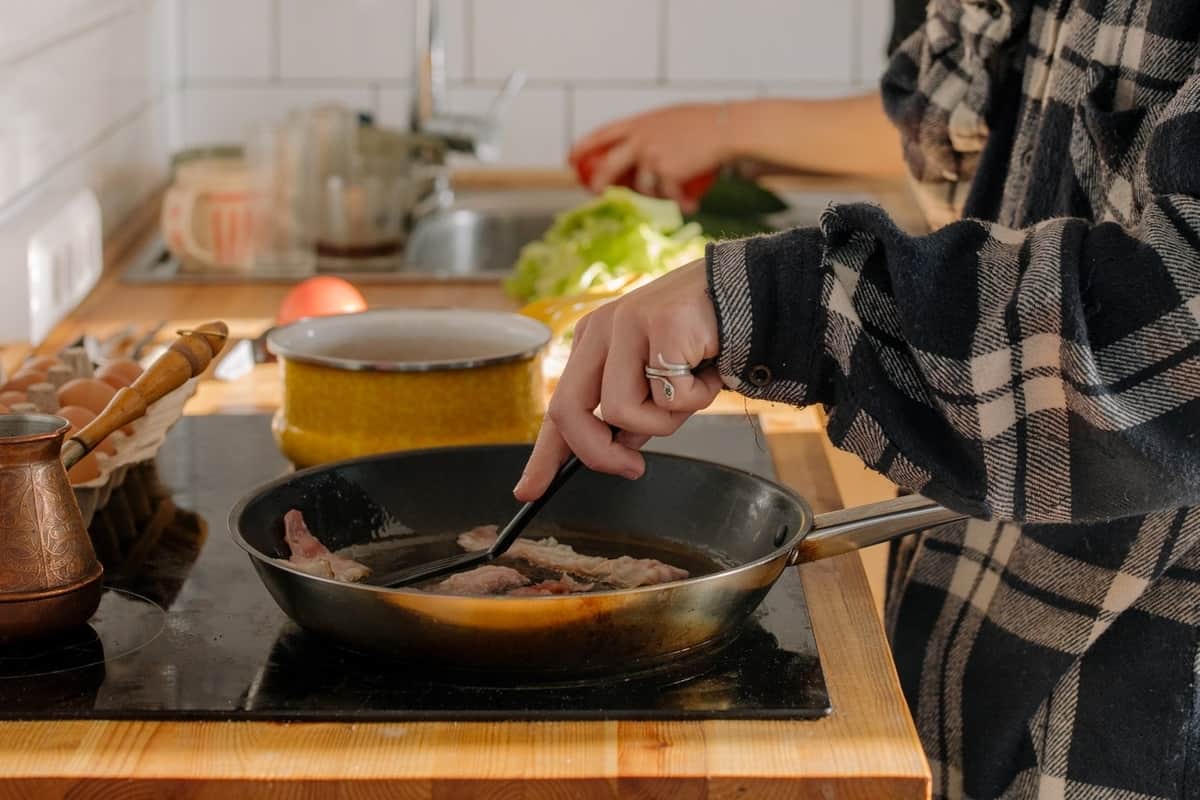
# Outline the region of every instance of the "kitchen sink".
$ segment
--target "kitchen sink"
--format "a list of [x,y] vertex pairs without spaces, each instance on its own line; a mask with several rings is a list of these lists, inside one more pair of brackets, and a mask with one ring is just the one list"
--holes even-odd
[[[122,278],[125,283],[224,283],[278,281],[292,281],[318,273],[342,275],[363,282],[447,281],[494,282],[509,273],[524,245],[541,237],[553,222],[556,215],[587,200],[591,196],[580,189],[517,189],[493,191],[458,192],[454,207],[430,215],[417,224],[401,256],[369,259],[324,259],[303,268],[273,268],[268,265],[241,272],[214,271],[200,272],[183,270],[157,235],[137,258],[133,259]],[[778,228],[815,224],[828,202],[868,202],[872,198],[860,193],[799,192],[782,194],[789,208],[771,220]]]
[[483,211],[471,209],[454,209],[429,216],[418,223],[409,239],[403,261],[399,268],[401,272],[440,276],[505,275],[511,270],[523,246],[541,237],[553,223],[555,213],[517,210],[507,211]]
[[541,237],[552,224],[556,215],[585,201],[590,196],[582,190],[524,190],[457,192],[454,207],[425,216],[415,227],[402,255],[382,258],[346,259],[321,258],[314,266],[275,268],[265,264],[243,272],[217,271],[186,271],[166,248],[161,236],[155,236],[122,276],[125,283],[211,283],[289,281],[319,273],[341,275],[365,282],[393,282],[437,280],[495,282],[510,272],[523,245]]

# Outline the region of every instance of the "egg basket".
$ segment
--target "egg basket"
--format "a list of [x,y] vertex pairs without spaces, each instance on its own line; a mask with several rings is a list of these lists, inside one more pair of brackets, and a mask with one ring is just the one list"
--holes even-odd
[[117,451],[112,455],[95,452],[101,474],[93,480],[73,486],[85,526],[90,526],[95,514],[106,506],[115,491],[121,487],[135,465],[153,461],[171,428],[181,419],[185,405],[196,392],[198,379],[192,378],[150,406],[144,416],[131,424],[132,434],[117,432],[108,437]]

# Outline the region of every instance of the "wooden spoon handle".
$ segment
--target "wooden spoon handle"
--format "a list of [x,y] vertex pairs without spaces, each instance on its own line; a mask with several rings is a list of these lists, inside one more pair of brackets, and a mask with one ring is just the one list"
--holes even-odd
[[142,417],[150,405],[202,373],[222,349],[228,337],[228,327],[222,322],[211,322],[189,331],[181,331],[180,336],[131,386],[120,389],[101,413],[74,436],[65,443],[62,452],[63,465],[69,469],[113,432]]

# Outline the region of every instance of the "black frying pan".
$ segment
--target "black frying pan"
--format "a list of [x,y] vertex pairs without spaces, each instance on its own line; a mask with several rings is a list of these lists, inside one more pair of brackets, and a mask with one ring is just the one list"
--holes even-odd
[[380,573],[458,553],[454,535],[481,524],[503,524],[518,509],[510,488],[530,454],[527,445],[461,447],[368,457],[303,470],[264,485],[239,502],[230,515],[230,528],[280,607],[301,626],[353,648],[459,669],[579,674],[645,668],[732,638],[788,565],[844,552],[963,517],[916,495],[815,517],[802,497],[786,488],[743,471],[693,459],[647,452],[645,477],[635,482],[583,470],[561,489],[524,535],[529,538],[551,535],[589,555],[651,557],[688,569],[692,578],[642,588],[535,597],[453,596],[348,583],[315,577],[286,565],[282,518],[289,509],[300,509],[314,534],[332,550],[355,546],[350,554]]

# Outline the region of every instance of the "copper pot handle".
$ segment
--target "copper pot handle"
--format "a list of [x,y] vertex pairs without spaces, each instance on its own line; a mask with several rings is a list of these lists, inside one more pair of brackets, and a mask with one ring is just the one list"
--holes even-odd
[[65,443],[62,450],[62,462],[68,470],[113,432],[142,417],[150,405],[204,371],[223,347],[228,337],[228,329],[224,322],[209,322],[193,330],[179,332],[180,336],[131,386],[120,389],[101,413]]
[[790,554],[788,564],[793,565],[843,554],[884,542],[900,536],[966,518],[966,514],[950,510],[921,495],[907,495],[884,501],[816,515],[809,533]]

